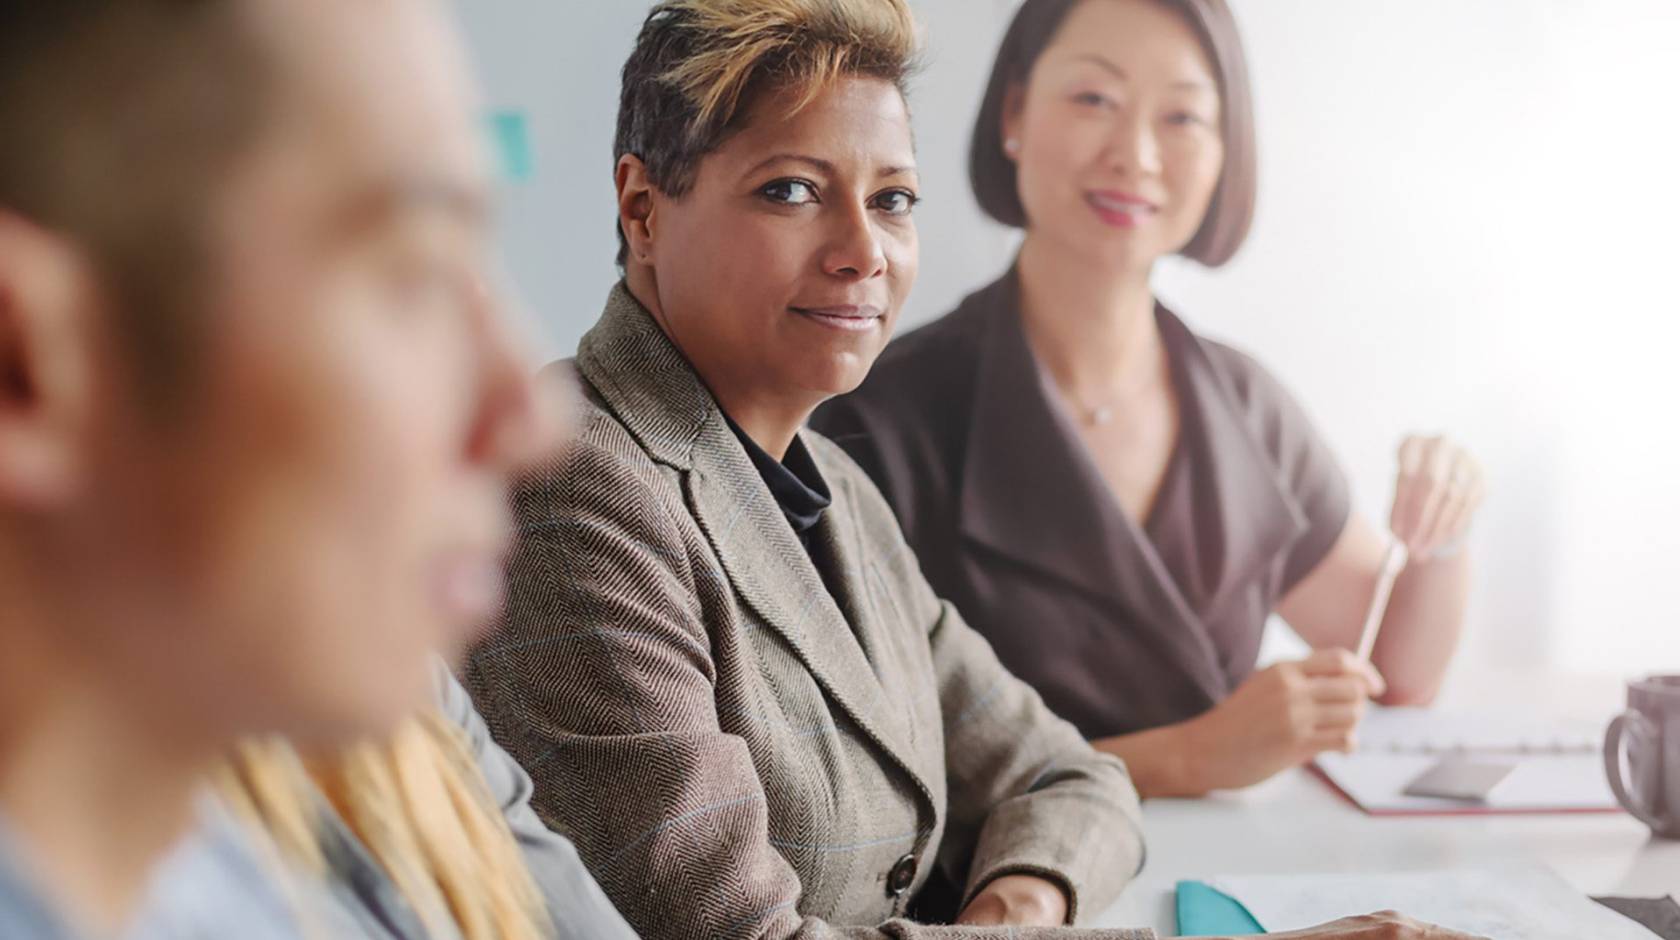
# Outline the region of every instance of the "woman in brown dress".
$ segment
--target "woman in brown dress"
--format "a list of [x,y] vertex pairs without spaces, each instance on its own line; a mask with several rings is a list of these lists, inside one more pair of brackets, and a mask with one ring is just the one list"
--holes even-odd
[[[1325,750],[1350,748],[1366,699],[1421,704],[1435,696],[1460,634],[1471,568],[1461,545],[1482,495],[1481,471],[1462,449],[1438,437],[1405,440],[1389,529],[1410,551],[1369,663],[1353,656],[1388,544],[1381,527],[1351,510],[1347,482],[1334,456],[1287,390],[1250,356],[1195,334],[1151,294],[1150,276],[1158,260],[1176,253],[1216,267],[1236,253],[1250,226],[1256,185],[1252,110],[1241,43],[1225,0],[1027,0],[1005,37],[971,146],[972,185],[985,212],[1026,232],[1016,265],[944,318],[893,343],[859,391],[824,408],[814,422],[867,469],[892,504],[931,581],[994,645],[1002,659],[1100,747],[1125,759],[1143,795],[1186,795],[1252,784]],[[1316,650],[1306,659],[1255,672],[1263,626],[1275,612]]]

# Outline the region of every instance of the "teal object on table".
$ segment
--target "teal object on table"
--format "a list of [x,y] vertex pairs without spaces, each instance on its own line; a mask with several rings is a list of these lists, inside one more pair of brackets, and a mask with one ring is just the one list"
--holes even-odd
[[1182,881],[1176,886],[1176,911],[1179,937],[1196,937],[1265,934],[1265,930],[1240,902],[1202,882]]
[[486,122],[493,154],[502,178],[508,182],[521,183],[529,181],[534,173],[534,157],[532,151],[528,123],[524,114],[518,111],[498,111],[487,115]]

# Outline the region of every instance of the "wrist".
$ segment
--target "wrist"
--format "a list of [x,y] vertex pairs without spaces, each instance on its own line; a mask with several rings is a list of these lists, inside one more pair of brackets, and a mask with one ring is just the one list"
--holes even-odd
[[1169,771],[1169,781],[1171,796],[1203,796],[1213,789],[1207,780],[1205,733],[1209,712],[1168,728],[1172,735],[1168,749],[1170,757],[1166,764]]
[[1201,755],[1199,719],[1120,736],[1091,741],[1095,749],[1119,758],[1124,762],[1133,786],[1142,799],[1183,797],[1204,795],[1207,789],[1200,780],[1205,770]]
[[1469,552],[1469,536],[1465,535],[1444,544],[1424,554],[1413,556],[1408,560],[1408,570],[1417,569],[1442,568],[1467,561]]

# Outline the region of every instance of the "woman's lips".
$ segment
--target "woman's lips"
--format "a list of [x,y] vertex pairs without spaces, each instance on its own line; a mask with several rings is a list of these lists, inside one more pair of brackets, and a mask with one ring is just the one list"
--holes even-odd
[[884,316],[882,309],[871,305],[847,306],[809,307],[790,307],[792,311],[812,321],[833,329],[849,332],[864,332],[874,329],[882,320]]
[[1128,193],[1109,191],[1093,191],[1086,194],[1087,203],[1104,223],[1117,228],[1134,228],[1158,212],[1158,206],[1147,200]]

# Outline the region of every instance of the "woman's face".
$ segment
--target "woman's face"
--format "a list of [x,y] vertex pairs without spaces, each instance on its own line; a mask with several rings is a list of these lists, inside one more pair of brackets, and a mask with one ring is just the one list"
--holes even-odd
[[447,22],[426,4],[345,4],[321,0],[295,16],[287,4],[262,7],[285,80],[272,123],[214,200],[208,292],[191,413],[160,431],[113,387],[102,411],[79,527],[68,527],[77,574],[90,584],[88,623],[108,625],[92,645],[153,694],[226,733],[282,732],[304,742],[329,743],[387,728],[427,700],[430,655],[457,652],[498,610],[507,531],[506,480],[542,432],[529,378],[483,285],[487,197],[463,64]]
[[887,341],[917,272],[918,246],[913,217],[917,183],[910,119],[902,95],[890,82],[868,78],[844,78],[791,117],[787,95],[765,94],[748,115],[745,126],[701,162],[693,188],[679,199],[654,193],[645,263],[652,269],[665,328],[721,400],[811,406],[858,386]]
[[1104,264],[1138,271],[1183,248],[1200,228],[1220,179],[1224,161],[1220,95],[1211,64],[1191,25],[1157,0],[1087,0],[1073,9],[1034,67],[1024,88],[1014,89],[1005,109],[1003,145],[1018,167],[1019,193],[1031,237],[1050,239],[1060,250]]

